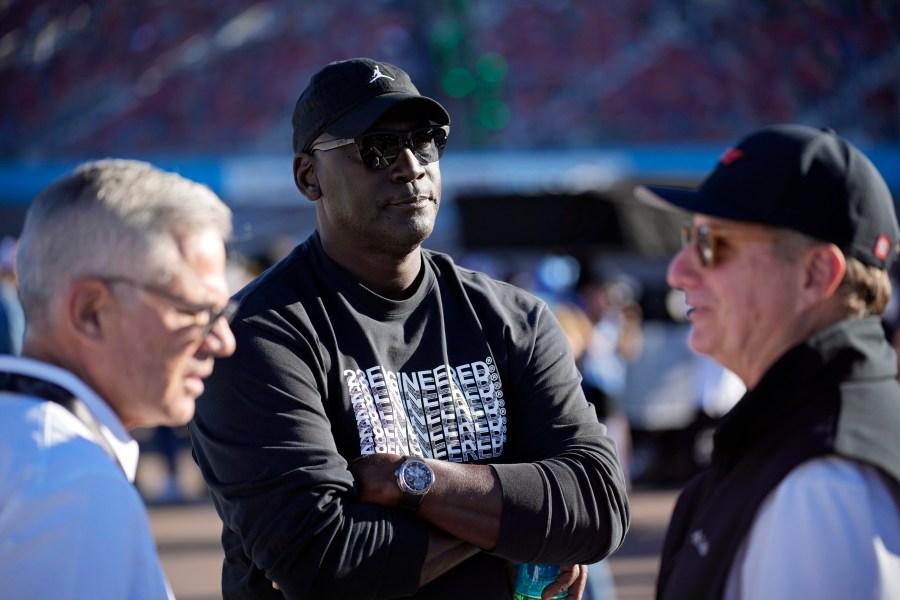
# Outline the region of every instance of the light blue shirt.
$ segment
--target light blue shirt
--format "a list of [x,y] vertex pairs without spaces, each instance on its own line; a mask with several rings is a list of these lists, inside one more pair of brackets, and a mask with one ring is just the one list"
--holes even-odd
[[108,406],[78,378],[59,368],[35,360],[0,355],[0,371],[20,373],[50,381],[69,390],[87,405],[119,460],[121,467],[94,441],[88,428],[65,408],[53,402],[41,401],[16,393],[0,391],[0,596],[7,598],[32,598],[117,600],[126,599],[167,599],[173,597],[160,563],[142,499],[132,483],[137,468],[138,445]]

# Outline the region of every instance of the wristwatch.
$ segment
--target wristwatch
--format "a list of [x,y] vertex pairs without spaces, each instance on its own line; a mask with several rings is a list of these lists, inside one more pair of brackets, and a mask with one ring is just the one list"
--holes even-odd
[[403,494],[399,507],[414,511],[418,509],[424,497],[430,490],[436,478],[433,471],[424,460],[418,458],[406,456],[395,473],[398,485]]

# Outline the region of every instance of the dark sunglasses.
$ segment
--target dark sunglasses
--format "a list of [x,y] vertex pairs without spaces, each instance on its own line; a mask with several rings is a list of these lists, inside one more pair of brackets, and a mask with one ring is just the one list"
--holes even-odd
[[449,126],[439,126],[435,125],[418,129],[407,133],[387,131],[377,131],[365,133],[355,138],[347,138],[327,141],[311,146],[310,153],[317,150],[326,151],[355,143],[364,164],[368,169],[375,171],[385,169],[395,161],[405,147],[410,149],[420,164],[424,166],[440,159],[446,146],[449,133]]
[[713,267],[720,261],[719,252],[721,239],[731,237],[737,237],[751,239],[774,239],[770,233],[762,232],[735,230],[708,225],[693,226],[689,225],[683,225],[680,231],[682,248],[687,248],[696,241],[699,257],[702,265],[707,268]]

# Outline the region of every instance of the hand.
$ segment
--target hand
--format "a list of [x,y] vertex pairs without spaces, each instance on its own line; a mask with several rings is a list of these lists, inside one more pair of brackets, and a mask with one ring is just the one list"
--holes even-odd
[[548,600],[568,588],[567,600],[581,600],[587,581],[588,565],[573,564],[575,565],[561,565],[561,572],[555,581],[547,585],[542,592],[541,596],[542,600]]

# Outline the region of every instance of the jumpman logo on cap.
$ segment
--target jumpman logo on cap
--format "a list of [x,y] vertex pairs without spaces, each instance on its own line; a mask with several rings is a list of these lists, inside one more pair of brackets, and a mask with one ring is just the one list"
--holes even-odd
[[369,82],[370,83],[374,82],[380,78],[386,78],[394,81],[394,78],[384,74],[380,73],[380,66],[376,65],[374,68],[373,75]]

